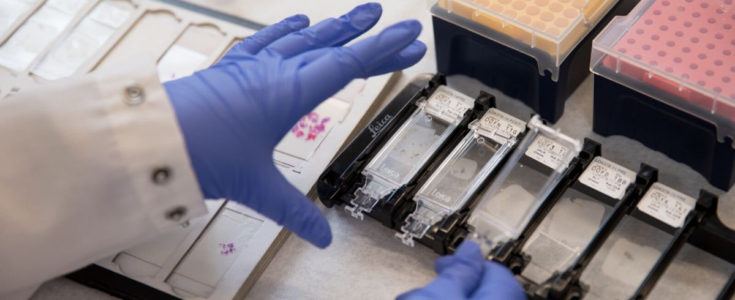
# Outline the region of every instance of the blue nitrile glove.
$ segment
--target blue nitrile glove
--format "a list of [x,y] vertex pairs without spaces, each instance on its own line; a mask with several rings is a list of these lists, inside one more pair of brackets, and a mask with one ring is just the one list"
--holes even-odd
[[453,255],[442,257],[436,261],[435,268],[438,274],[437,278],[425,287],[408,292],[398,297],[399,300],[429,299],[501,299],[506,300],[527,299],[520,285],[509,270],[498,263],[485,260],[478,245],[470,241],[465,241]]
[[302,15],[296,15],[262,30],[233,47],[217,64],[190,76],[166,83],[165,87],[175,111],[198,182],[205,197],[210,199],[225,198],[239,202],[261,213],[319,247],[325,247],[330,244],[332,236],[328,223],[314,204],[286,180],[276,168],[272,157],[275,146],[299,119],[356,78],[364,78],[406,68],[418,62],[425,52],[426,46],[416,39],[422,28],[417,21],[406,21],[391,26],[376,36],[367,38],[348,47],[342,46],[371,28],[379,20],[382,10],[379,4],[371,3],[359,6],[340,18],[326,20],[308,28],[309,19]]

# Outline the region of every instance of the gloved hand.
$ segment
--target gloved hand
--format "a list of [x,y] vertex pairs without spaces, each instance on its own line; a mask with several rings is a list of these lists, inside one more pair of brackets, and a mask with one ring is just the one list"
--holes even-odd
[[425,52],[426,46],[416,39],[422,29],[418,21],[406,21],[391,26],[376,36],[367,38],[348,47],[342,46],[367,31],[378,21],[382,12],[380,4],[370,3],[358,7],[340,18],[326,20],[308,28],[309,19],[302,15],[295,15],[260,31],[235,46],[215,65],[190,76],[166,83],[165,88],[176,114],[193,168],[204,196],[209,199],[225,198],[239,202],[249,207],[282,225],[319,247],[325,247],[331,243],[331,232],[328,224],[315,205],[285,179],[274,165],[272,155],[276,145],[299,119],[356,78],[364,78],[406,68],[418,62]]
[[438,274],[437,278],[425,287],[408,292],[398,297],[399,300],[429,299],[500,299],[507,300],[526,299],[523,290],[510,271],[498,263],[485,260],[477,244],[466,240],[453,255],[441,257],[436,261],[435,268]]

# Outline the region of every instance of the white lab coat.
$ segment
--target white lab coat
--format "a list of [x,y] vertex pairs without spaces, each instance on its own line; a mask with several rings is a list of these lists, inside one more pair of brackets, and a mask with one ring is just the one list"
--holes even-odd
[[189,219],[206,213],[199,187],[192,170],[174,112],[153,67],[134,67],[114,73],[92,75],[76,79],[24,89],[21,93],[0,101],[0,296],[20,293],[50,278],[70,272],[158,235]]

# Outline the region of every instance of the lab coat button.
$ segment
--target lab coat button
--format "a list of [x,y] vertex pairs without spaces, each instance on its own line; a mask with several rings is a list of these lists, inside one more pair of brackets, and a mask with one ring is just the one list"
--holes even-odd
[[178,222],[179,221],[185,216],[187,211],[186,207],[182,206],[178,206],[166,212],[166,219]]
[[170,180],[171,176],[171,172],[170,168],[166,167],[157,167],[153,172],[151,178],[154,183],[158,185],[162,185],[167,183]]
[[143,88],[137,85],[132,85],[125,88],[125,97],[124,101],[127,105],[131,106],[135,106],[141,104],[145,101],[145,93]]

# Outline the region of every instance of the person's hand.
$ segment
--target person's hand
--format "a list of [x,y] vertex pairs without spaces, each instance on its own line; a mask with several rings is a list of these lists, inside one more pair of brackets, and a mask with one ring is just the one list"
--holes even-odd
[[438,274],[436,279],[425,287],[411,291],[399,296],[398,300],[431,299],[499,299],[508,300],[527,299],[520,285],[509,270],[498,263],[485,260],[478,245],[470,241],[465,241],[453,255],[441,257],[436,261],[435,268]]
[[215,65],[192,75],[166,83],[165,87],[179,122],[193,168],[204,196],[209,199],[225,198],[239,202],[257,211],[287,228],[317,246],[324,247],[330,244],[332,236],[328,224],[316,206],[284,178],[274,165],[272,155],[277,144],[300,118],[356,78],[364,78],[403,69],[417,63],[426,51],[425,45],[416,40],[422,27],[417,21],[405,21],[389,27],[376,36],[370,37],[349,46],[342,46],[367,31],[379,20],[382,10],[379,4],[371,3],[359,6],[341,18],[325,20],[309,28],[309,19],[302,15],[293,16],[260,31],[235,46]]

